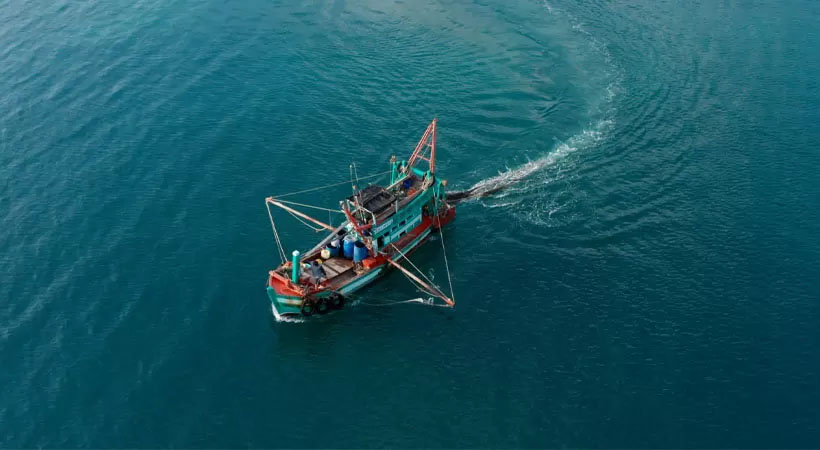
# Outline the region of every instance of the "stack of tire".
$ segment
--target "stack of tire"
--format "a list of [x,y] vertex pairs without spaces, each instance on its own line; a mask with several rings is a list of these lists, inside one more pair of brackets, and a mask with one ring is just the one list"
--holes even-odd
[[326,314],[332,310],[338,310],[344,307],[345,300],[343,296],[337,292],[333,292],[327,297],[320,297],[308,296],[304,298],[300,309],[303,316],[308,317],[318,313],[318,314],[322,315]]

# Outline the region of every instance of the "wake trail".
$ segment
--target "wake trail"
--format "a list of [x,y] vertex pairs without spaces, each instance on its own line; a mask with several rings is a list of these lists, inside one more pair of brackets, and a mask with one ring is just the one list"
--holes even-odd
[[579,149],[588,148],[600,142],[614,123],[612,120],[601,120],[593,127],[585,130],[557,146],[554,150],[540,158],[526,163],[518,167],[502,172],[495,176],[482,180],[465,190],[447,193],[447,200],[454,203],[467,200],[485,198],[501,192],[526,180],[536,173],[559,162]]
[[578,150],[597,146],[614,126],[614,118],[616,110],[615,98],[621,90],[622,70],[614,60],[607,47],[583,27],[582,23],[569,13],[561,11],[544,0],[544,6],[548,13],[556,17],[561,16],[567,20],[573,33],[585,40],[591,55],[596,59],[601,60],[608,70],[604,70],[609,80],[605,81],[605,86],[599,100],[591,106],[591,115],[599,119],[566,141],[559,144],[550,152],[539,158],[480,181],[467,189],[448,193],[447,200],[454,203],[467,200],[479,199],[492,196],[528,180],[532,176],[557,163]]

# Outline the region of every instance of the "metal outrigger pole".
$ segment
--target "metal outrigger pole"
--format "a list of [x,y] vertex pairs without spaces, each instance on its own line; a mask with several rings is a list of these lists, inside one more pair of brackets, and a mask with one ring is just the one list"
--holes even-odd
[[398,263],[392,259],[388,258],[387,262],[401,271],[409,278],[419,284],[423,287],[431,291],[430,293],[435,295],[440,298],[451,307],[455,306],[455,302],[444,294],[437,288],[428,284],[419,278],[409,270],[405,268]]
[[276,200],[272,197],[268,197],[265,202],[281,208],[289,212],[290,213],[310,221],[315,224],[323,228],[331,231],[335,230],[335,228],[310,216],[283,204]]

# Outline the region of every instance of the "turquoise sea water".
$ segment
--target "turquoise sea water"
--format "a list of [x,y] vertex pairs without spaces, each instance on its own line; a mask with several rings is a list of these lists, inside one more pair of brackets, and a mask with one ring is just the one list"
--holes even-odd
[[[0,0],[0,447],[820,447],[820,350],[820,3],[810,0],[774,1],[357,1],[315,2],[179,0],[93,1]],[[513,183],[498,196],[463,203],[445,238],[458,305],[455,311],[415,304],[357,307],[308,323],[274,323],[264,288],[265,273],[279,262],[262,200],[268,195],[345,180],[352,160],[363,174],[386,170],[390,154],[407,155],[433,116],[439,118],[439,172],[455,189]],[[358,298],[371,305],[419,296],[400,274],[391,275]],[[287,249],[305,249],[317,236],[286,216],[277,220]],[[445,283],[439,241],[413,255],[414,261]],[[329,207],[349,190],[344,186],[303,198]]]

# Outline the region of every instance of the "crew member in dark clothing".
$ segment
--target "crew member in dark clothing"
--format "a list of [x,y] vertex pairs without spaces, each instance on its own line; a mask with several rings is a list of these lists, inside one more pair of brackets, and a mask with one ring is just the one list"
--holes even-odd
[[324,269],[318,260],[314,260],[312,263],[310,268],[313,281],[315,287],[318,287],[324,277],[326,277],[326,273]]

